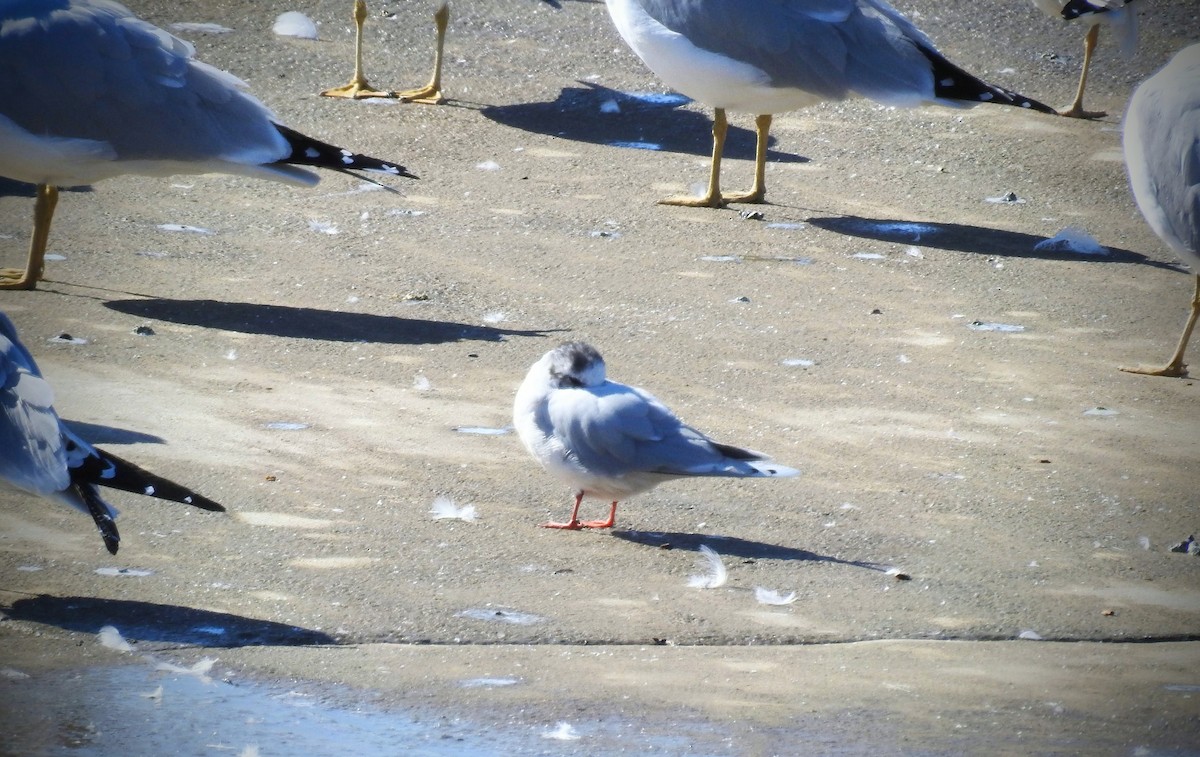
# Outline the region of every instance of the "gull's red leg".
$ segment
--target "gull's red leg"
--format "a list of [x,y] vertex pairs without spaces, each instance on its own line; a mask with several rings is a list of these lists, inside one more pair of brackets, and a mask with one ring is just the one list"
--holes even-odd
[[596,529],[612,528],[615,524],[615,514],[618,502],[613,500],[611,507],[610,514],[606,521],[591,521],[581,522],[579,525],[584,528],[598,528]]
[[585,524],[581,524],[578,519],[578,511],[584,495],[582,491],[577,493],[574,505],[569,521],[565,523],[553,522],[542,523],[542,527],[547,528],[577,530],[587,526]]

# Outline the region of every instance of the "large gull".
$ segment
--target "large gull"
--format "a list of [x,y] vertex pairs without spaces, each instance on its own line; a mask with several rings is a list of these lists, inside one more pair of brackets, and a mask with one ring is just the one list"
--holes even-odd
[[20,341],[12,321],[0,311],[0,478],[26,492],[56,500],[91,515],[109,553],[117,554],[120,538],[115,522],[117,511],[101,497],[98,486],[108,487],[173,501],[212,511],[225,511],[223,506],[192,491],[91,445],[72,432],[60,419],[53,407],[53,390],[43,378],[30,352]]
[[1194,44],[1177,53],[1167,65],[1140,85],[1133,94],[1125,116],[1123,140],[1126,164],[1132,191],[1138,207],[1155,233],[1192,268],[1196,284],[1189,315],[1175,353],[1163,368],[1142,367],[1122,368],[1130,372],[1164,376],[1182,376],[1187,374],[1184,353],[1200,313],[1200,44]]
[[184,173],[229,173],[310,186],[320,179],[301,165],[342,171],[361,170],[411,177],[404,167],[327,144],[283,126],[264,105],[245,91],[244,81],[193,58],[194,46],[139,18],[119,4],[105,0],[0,0],[0,176],[37,184],[33,231],[26,268],[0,271],[0,288],[34,288],[42,273],[47,240],[60,186],[84,185],[123,174],[162,176]]
[[[883,0],[605,0],[619,34],[648,67],[672,88],[715,109],[711,166],[707,189],[701,197],[672,197],[661,202],[673,205],[718,207],[730,202],[763,202],[765,195],[765,159],[772,114],[790,111],[825,101],[863,96],[888,105],[909,107],[931,104],[965,107],[987,102],[1055,113],[1050,107],[1022,95],[982,81],[944,58],[927,36]],[[754,184],[748,192],[730,194],[720,190],[720,162],[727,130],[727,109],[756,115],[757,143]]]
[[[798,470],[772,463],[764,454],[717,442],[680,421],[666,406],[644,390],[606,379],[604,359],[593,346],[573,341],[548,352],[530,368],[515,397],[513,423],[526,449],[548,471],[575,490],[575,502],[569,521],[545,523],[544,527],[569,529],[613,527],[618,501],[650,489],[665,481],[686,477],[788,477],[798,475]],[[612,501],[609,517],[602,521],[579,521],[580,504],[586,495]]]

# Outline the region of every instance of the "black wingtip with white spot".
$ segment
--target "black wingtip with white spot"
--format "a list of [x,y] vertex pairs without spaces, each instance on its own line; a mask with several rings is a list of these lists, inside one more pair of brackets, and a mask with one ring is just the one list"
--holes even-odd
[[921,48],[922,52],[931,63],[934,80],[934,93],[937,98],[958,101],[965,103],[988,103],[1012,106],[1033,110],[1057,116],[1057,111],[1049,106],[1033,99],[1007,89],[986,82],[960,68],[933,50]]
[[1094,15],[1109,12],[1125,5],[1130,4],[1134,0],[1127,0],[1120,6],[1112,6],[1093,3],[1088,0],[1069,0],[1059,13],[1064,20],[1070,21],[1083,16]]
[[275,124],[278,131],[285,137],[292,149],[291,155],[279,162],[297,165],[317,167],[347,173],[358,170],[376,172],[390,175],[417,179],[416,175],[411,173],[403,166],[360,154],[314,139],[282,125]]
[[103,450],[93,448],[97,454],[89,454],[69,471],[73,484],[84,490],[94,489],[97,485],[189,505],[205,510],[221,512],[226,510],[221,504],[195,493],[188,488],[143,469],[132,463]]

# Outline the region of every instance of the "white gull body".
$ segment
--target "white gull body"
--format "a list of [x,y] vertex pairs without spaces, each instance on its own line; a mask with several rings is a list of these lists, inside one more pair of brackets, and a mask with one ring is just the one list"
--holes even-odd
[[[547,527],[575,529],[583,527],[605,528],[614,525],[617,502],[673,479],[698,476],[743,477],[786,477],[798,475],[799,471],[772,463],[761,453],[719,443],[681,422],[669,409],[646,391],[607,379],[603,358],[593,346],[575,341],[549,351],[531,367],[517,393],[513,410],[513,423],[526,449],[546,470],[576,491],[573,514],[567,523],[547,523]],[[608,521],[578,521],[579,504],[585,495],[612,501]]]

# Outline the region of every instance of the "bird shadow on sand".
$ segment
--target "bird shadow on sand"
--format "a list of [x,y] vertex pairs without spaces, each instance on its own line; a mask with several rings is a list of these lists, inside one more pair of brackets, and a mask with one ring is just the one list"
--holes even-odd
[[1178,265],[1157,261],[1139,253],[1109,246],[1106,252],[1089,254],[1049,245],[1035,249],[1039,243],[1047,242],[1048,238],[1024,233],[951,223],[916,222],[890,219],[875,219],[853,216],[809,217],[806,222],[816,227],[840,234],[886,242],[985,255],[1050,260],[1069,260],[1093,263],[1132,263],[1181,272],[1185,270]]
[[[628,93],[588,82],[577,82],[582,86],[563,88],[555,101],[481,107],[480,112],[492,121],[510,127],[569,140],[629,148],[709,156],[712,149],[712,116],[679,107],[690,102],[685,96],[673,94]],[[726,158],[751,160],[755,159],[755,131],[730,125],[724,152]],[[768,149],[768,159],[775,162],[790,163],[808,162],[807,158]],[[601,108],[607,103],[616,103],[617,112],[606,112]],[[772,136],[768,141],[769,147],[776,143]]]
[[402,344],[431,344],[473,340],[496,342],[512,336],[545,337],[553,331],[515,330],[450,322],[424,320],[364,313],[350,313],[301,307],[206,300],[181,300],[151,298],[107,301],[103,306],[121,313],[168,322],[249,334],[343,342]]
[[17,600],[7,607],[0,607],[7,619],[33,622],[82,633],[98,633],[103,626],[114,625],[127,640],[176,643],[207,647],[294,646],[337,645],[339,640],[323,632],[285,624],[226,613],[141,601],[84,597],[37,596]]
[[704,544],[723,557],[735,557],[754,560],[767,559],[834,563],[881,572],[888,570],[891,566],[865,561],[845,560],[797,548],[720,535],[673,532],[656,532],[621,530],[610,532],[614,537],[634,543],[657,548],[682,549],[696,551]]
[[66,426],[80,437],[93,444],[164,444],[165,440],[158,436],[141,432],[104,425],[78,421],[64,420]]

